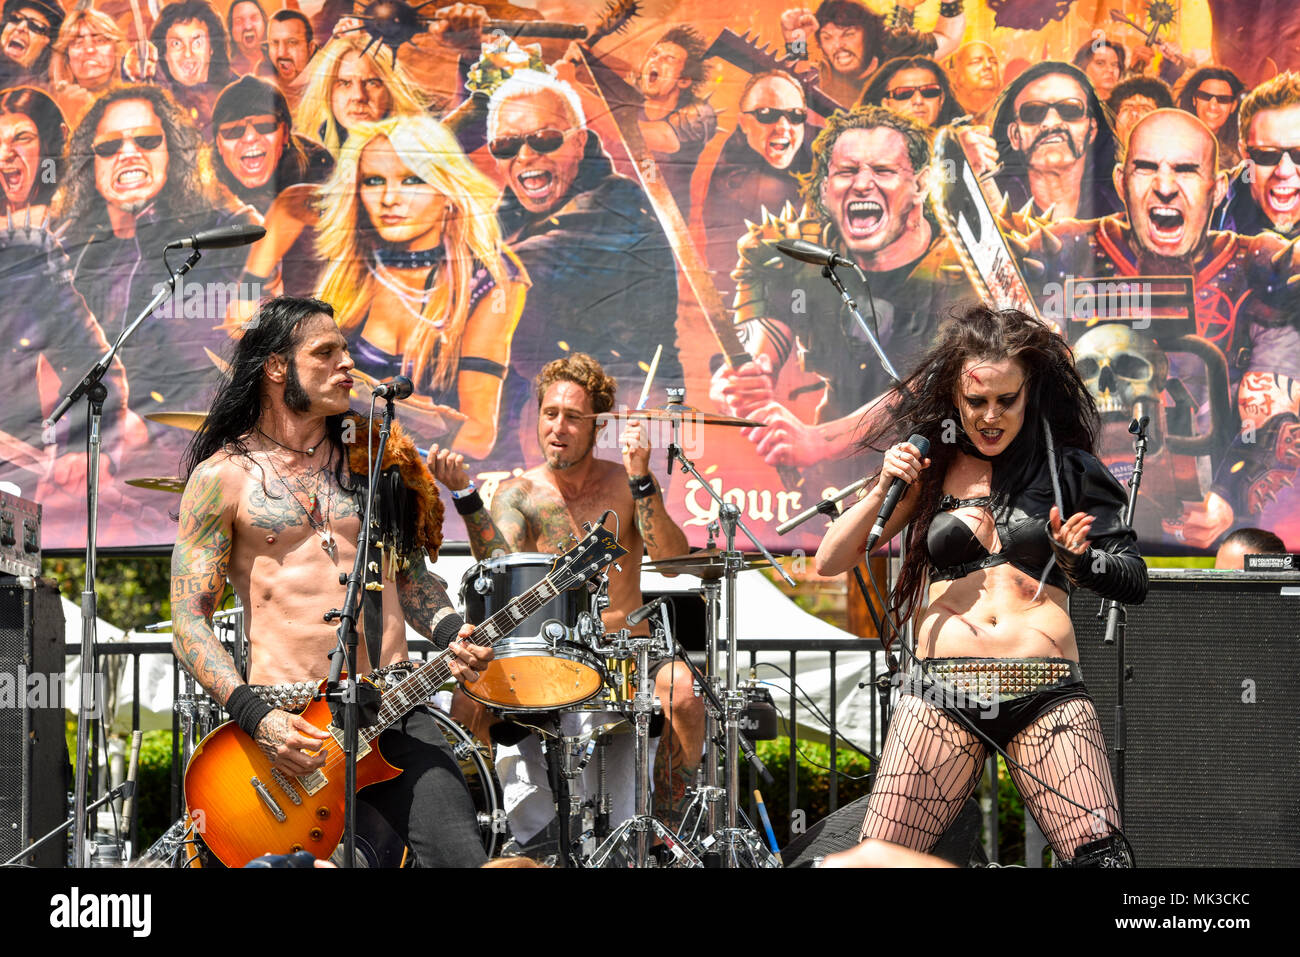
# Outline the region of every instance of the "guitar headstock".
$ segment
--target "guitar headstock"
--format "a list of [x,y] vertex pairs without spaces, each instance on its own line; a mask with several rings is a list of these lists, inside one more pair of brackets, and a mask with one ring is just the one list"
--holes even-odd
[[625,555],[627,551],[610,531],[602,525],[595,525],[584,538],[554,561],[548,577],[559,590],[566,590],[582,584]]

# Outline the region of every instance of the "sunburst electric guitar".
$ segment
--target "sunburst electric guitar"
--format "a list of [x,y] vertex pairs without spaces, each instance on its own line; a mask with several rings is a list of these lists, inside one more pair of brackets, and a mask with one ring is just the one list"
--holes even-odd
[[[342,728],[334,725],[328,701],[314,700],[302,714],[309,722],[330,732],[321,747],[326,763],[308,775],[293,776],[275,768],[252,739],[232,721],[220,726],[199,743],[185,772],[184,788],[187,810],[206,846],[227,867],[242,867],[257,856],[306,850],[318,857],[327,857],[341,841],[344,828],[345,769]],[[596,526],[574,547],[556,559],[546,578],[511,600],[474,629],[476,644],[496,643],[509,636],[518,625],[560,593],[584,583],[627,552],[604,526]],[[396,777],[402,772],[384,759],[375,742],[381,731],[427,700],[451,677],[452,651],[446,650],[431,659],[382,696],[377,723],[360,730],[357,769],[357,790]]]

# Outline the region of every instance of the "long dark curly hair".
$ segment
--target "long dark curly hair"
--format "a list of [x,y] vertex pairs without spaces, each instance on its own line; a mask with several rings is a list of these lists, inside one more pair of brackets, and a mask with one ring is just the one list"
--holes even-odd
[[168,149],[167,182],[154,201],[159,221],[182,219],[227,201],[209,187],[212,177],[209,153],[199,134],[170,95],[159,87],[143,84],[120,86],[97,99],[68,141],[66,182],[61,199],[61,217],[70,223],[69,238],[75,242],[109,226],[106,204],[95,184],[93,145],[98,125],[110,106],[120,101],[139,100],[149,103],[160,121]]
[[[198,465],[222,450],[245,456],[250,455],[247,441],[262,416],[262,384],[266,362],[276,354],[289,360],[302,339],[301,328],[306,321],[320,314],[333,318],[333,306],[319,299],[283,296],[265,301],[245,326],[218,386],[209,413],[182,456],[182,476],[186,481]],[[341,489],[353,491],[342,434],[345,413],[326,418],[328,440],[335,455],[335,477]]]
[[931,466],[921,473],[918,511],[911,522],[906,554],[890,608],[902,621],[911,616],[919,604],[928,564],[924,543],[941,497],[946,472],[959,452],[980,456],[962,429],[957,399],[961,375],[968,362],[1016,359],[1025,367],[1025,422],[1006,450],[993,459],[992,492],[995,506],[1034,480],[1048,453],[1041,422],[1047,419],[1056,448],[1073,447],[1094,454],[1100,425],[1094,400],[1075,368],[1073,353],[1066,341],[1041,322],[1017,310],[994,310],[980,303],[945,321],[928,351],[904,381],[902,390],[886,415],[875,421],[860,444],[860,450],[879,452],[918,433],[931,439]]
[[158,52],[158,72],[170,83],[180,85],[172,75],[167,60],[166,35],[174,25],[192,22],[200,22],[207,28],[210,57],[206,85],[216,88],[223,87],[236,78],[229,64],[230,50],[230,40],[221,18],[205,0],[180,0],[164,6],[150,34],[150,39]]

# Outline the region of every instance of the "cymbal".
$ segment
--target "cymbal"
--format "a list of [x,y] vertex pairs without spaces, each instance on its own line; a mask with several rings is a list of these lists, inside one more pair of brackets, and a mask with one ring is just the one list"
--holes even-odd
[[[721,550],[717,548],[713,548],[652,561],[641,566],[643,571],[650,571],[660,573],[691,575],[709,580],[721,578],[725,569],[725,564]],[[742,552],[738,570],[745,570],[772,566],[760,551]]]
[[170,426],[196,432],[202,425],[206,419],[208,413],[189,411],[164,411],[144,414],[146,419],[166,426]]
[[134,487],[178,494],[183,493],[186,481],[178,477],[144,477],[126,480],[126,484]]
[[672,406],[671,407],[634,410],[612,411],[588,416],[600,421],[620,419],[643,419],[651,421],[663,421],[689,423],[693,425],[714,425],[736,427],[760,427],[764,423],[736,417],[701,411],[688,406]]

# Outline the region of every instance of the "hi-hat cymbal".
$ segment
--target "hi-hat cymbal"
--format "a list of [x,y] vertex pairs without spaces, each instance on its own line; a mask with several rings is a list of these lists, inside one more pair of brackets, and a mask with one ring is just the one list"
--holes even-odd
[[190,431],[197,431],[202,425],[206,419],[208,413],[189,411],[164,411],[160,412],[147,413],[144,418],[163,425],[176,427]]
[[688,423],[694,425],[714,425],[736,427],[761,427],[762,422],[698,410],[688,406],[680,406],[635,410],[612,411],[589,416],[601,421],[624,419],[643,419],[651,421],[663,421]]
[[[652,561],[642,566],[642,570],[660,573],[691,575],[705,579],[721,578],[726,567],[722,552],[718,547]],[[742,552],[738,569],[745,570],[772,566],[760,551]]]
[[183,493],[186,481],[178,477],[144,477],[126,480],[126,484],[135,487],[178,494]]

